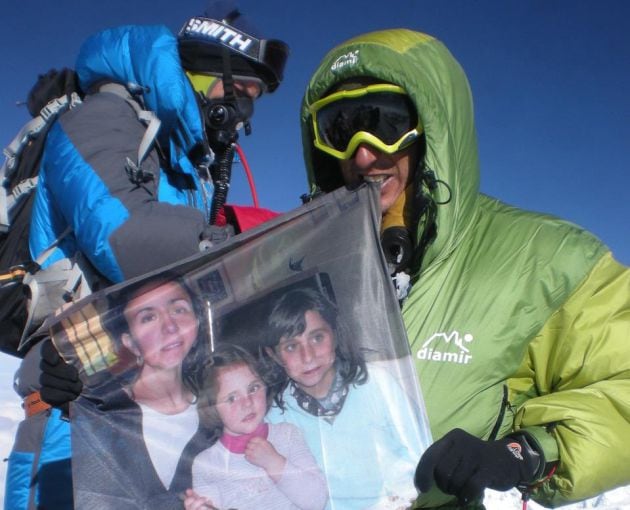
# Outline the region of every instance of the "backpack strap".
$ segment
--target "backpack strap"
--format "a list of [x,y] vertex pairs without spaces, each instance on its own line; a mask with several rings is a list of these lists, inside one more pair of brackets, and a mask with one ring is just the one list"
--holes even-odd
[[[45,319],[65,304],[84,298],[92,292],[92,286],[97,278],[87,259],[78,251],[72,258],[62,258],[44,269],[40,269],[25,272],[21,283],[29,288],[30,298],[27,308],[27,317],[17,350],[22,352],[30,341],[29,335],[35,326],[39,327]],[[61,241],[71,233],[73,229],[69,227],[35,260],[35,267],[39,268],[52,254]]]
[[[80,281],[82,274],[80,269],[68,259],[64,258],[44,270],[40,269],[33,272],[25,272],[22,278],[22,284],[30,288],[30,301],[27,307],[27,317],[17,350],[23,349],[28,335],[35,320],[43,318],[48,314],[50,310],[54,311],[61,303],[49,303],[49,292],[42,292],[42,286],[49,282],[66,282],[63,286],[64,292],[59,293],[60,300],[65,301],[64,297],[69,293],[65,290],[71,286],[74,290]],[[68,227],[47,249],[43,251],[35,261],[35,267],[39,268],[52,254],[61,241],[71,233],[72,229]],[[42,302],[45,298],[45,310],[42,314]]]
[[15,168],[16,162],[22,151],[30,139],[34,138],[43,128],[58,116],[61,112],[74,107],[82,102],[78,94],[74,91],[70,96],[64,95],[53,99],[43,107],[39,114],[24,125],[11,142],[3,151],[7,159],[4,166],[8,168],[7,176],[9,176],[11,171]]
[[[29,342],[29,335],[34,325],[38,325],[47,317],[65,303],[84,297],[91,292],[88,266],[78,253],[76,258],[64,258],[43,269],[37,269],[33,271],[22,270],[17,274],[10,273],[13,281],[21,277],[23,285],[29,286],[30,294],[26,323],[17,350],[22,351]],[[100,86],[98,91],[112,93],[124,99],[134,110],[139,120],[145,125],[146,129],[138,149],[136,162],[127,157],[126,170],[132,182],[140,184],[154,178],[152,172],[142,171],[142,164],[150,152],[160,127],[161,122],[153,112],[142,109],[139,99],[135,98],[124,85],[113,83],[107,83]],[[53,100],[41,111],[46,110],[40,120],[32,123],[28,129],[24,128],[16,138],[22,140],[24,145],[46,125],[47,120],[76,104],[71,102],[64,106],[63,101],[57,102]],[[51,256],[62,240],[70,234],[72,230],[69,226],[35,261],[35,267],[39,268]],[[5,152],[9,158],[2,168],[3,173],[0,177],[5,177],[7,169],[12,170],[17,157],[23,147],[12,143]],[[3,187],[0,191],[0,232],[3,226],[2,217],[3,200],[2,192],[7,190]],[[4,203],[13,205],[22,194],[18,192],[15,197],[7,195]],[[29,183],[31,189],[37,185],[37,179]],[[19,183],[25,190],[27,184]],[[8,209],[5,217],[8,219]]]
[[152,180],[155,176],[149,171],[142,170],[142,164],[149,153],[157,136],[161,123],[160,119],[152,111],[143,109],[140,103],[140,99],[134,96],[130,93],[128,88],[120,84],[111,82],[100,86],[98,92],[109,92],[117,95],[125,100],[134,110],[139,120],[147,127],[139,146],[136,162],[127,157],[125,169],[131,181],[135,184],[140,184]]
[[[12,266],[0,276],[0,285],[24,285],[29,288],[30,294],[26,303],[26,321],[19,340],[17,351],[24,351],[38,334],[33,332],[45,319],[66,303],[80,299],[90,294],[97,276],[88,259],[79,252],[54,262],[44,269],[40,267],[47,261],[64,238],[72,232],[69,226],[33,263]],[[30,176],[15,184],[11,183],[21,171],[22,161],[30,144],[43,142],[49,128],[60,115],[82,102],[78,93],[73,92],[51,100],[40,111],[38,115],[24,125],[4,151],[5,160],[0,170],[0,234],[10,232],[14,207],[31,194],[38,184],[37,167],[24,174]],[[143,171],[142,165],[152,150],[161,122],[153,112],[144,110],[141,97],[134,95],[135,85],[126,86],[115,83],[107,83],[100,86],[97,91],[113,93],[126,101],[133,109],[139,120],[146,128],[139,145],[135,161],[127,157],[125,168],[132,182],[139,184],[155,178],[152,172]]]
[[53,99],[43,107],[39,114],[24,125],[11,142],[3,151],[5,160],[0,170],[0,214],[0,232],[7,232],[10,226],[10,211],[19,200],[30,192],[37,185],[37,177],[32,177],[24,180],[14,186],[10,193],[6,186],[16,167],[22,152],[29,142],[38,136],[40,132],[63,112],[74,107],[82,102],[78,94],[74,91],[70,96],[66,95]]

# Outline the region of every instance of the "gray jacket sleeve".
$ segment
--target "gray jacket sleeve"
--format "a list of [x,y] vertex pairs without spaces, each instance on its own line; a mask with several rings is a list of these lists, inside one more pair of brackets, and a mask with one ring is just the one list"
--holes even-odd
[[[153,149],[143,164],[143,169],[154,177],[143,183],[132,182],[126,170],[127,157],[133,162],[137,159],[138,149],[147,127],[138,120],[135,110],[122,98],[112,93],[102,92],[87,98],[83,104],[63,116],[49,136],[41,174],[41,183],[44,189],[38,191],[34,207],[31,231],[31,249],[37,255],[69,225],[72,229],[77,247],[106,278],[113,282],[123,281],[197,253],[200,235],[205,225],[205,219],[201,204],[194,204],[192,198],[195,194],[198,183],[193,176],[172,172],[160,173],[160,162],[157,149]],[[159,201],[158,189],[165,188],[171,190],[169,203]]]

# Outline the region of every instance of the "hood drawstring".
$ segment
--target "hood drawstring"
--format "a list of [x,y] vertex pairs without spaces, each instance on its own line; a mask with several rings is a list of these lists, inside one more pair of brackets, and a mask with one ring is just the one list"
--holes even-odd
[[[438,206],[448,204],[452,198],[452,191],[448,183],[436,177],[435,173],[422,162],[420,167],[416,173],[414,185],[415,192],[414,203],[414,213],[415,223],[413,226],[413,232],[419,232],[420,236],[416,243],[416,249],[411,270],[413,274],[417,275],[421,268],[424,257],[429,246],[435,239],[438,233],[437,218],[437,210]],[[444,200],[438,201],[434,198],[436,190],[440,184],[448,190],[448,197]]]

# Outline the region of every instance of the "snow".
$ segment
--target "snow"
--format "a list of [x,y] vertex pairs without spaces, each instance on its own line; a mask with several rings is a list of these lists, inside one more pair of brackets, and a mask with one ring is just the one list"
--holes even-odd
[[[588,509],[595,508],[601,510],[630,510],[630,486],[626,486],[605,493],[597,497],[582,502],[558,507],[564,510],[569,510]],[[486,492],[485,505],[487,510],[521,510],[522,504],[519,492],[515,490],[504,492],[500,492],[488,490]],[[528,501],[528,510],[542,510],[544,507],[532,501]]]
[[14,369],[18,363],[12,363],[3,370],[0,370],[0,458],[3,462],[0,463],[0,507],[4,501],[5,483],[7,464],[6,460],[11,450],[18,425],[23,418],[24,413],[21,407],[21,403],[13,389],[11,383]]

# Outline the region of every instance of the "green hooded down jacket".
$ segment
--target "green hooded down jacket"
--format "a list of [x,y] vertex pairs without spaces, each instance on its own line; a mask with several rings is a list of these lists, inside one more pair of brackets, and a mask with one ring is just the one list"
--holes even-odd
[[[559,461],[554,475],[533,489],[532,499],[551,507],[586,498],[630,482],[630,308],[630,271],[615,261],[607,248],[591,234],[570,223],[549,216],[516,209],[479,192],[479,165],[471,93],[463,70],[441,42],[424,34],[401,29],[364,34],[329,51],[310,81],[303,100],[301,120],[305,159],[312,190],[339,179],[338,163],[314,148],[309,106],[339,82],[365,76],[401,85],[415,104],[425,130],[427,151],[424,164],[449,186],[439,185],[431,195],[437,206],[437,237],[429,246],[402,312],[435,440],[457,426],[484,439],[500,438],[515,430],[525,430],[544,453],[546,462]],[[432,491],[418,499],[417,508],[432,508],[448,503],[450,497]]]

